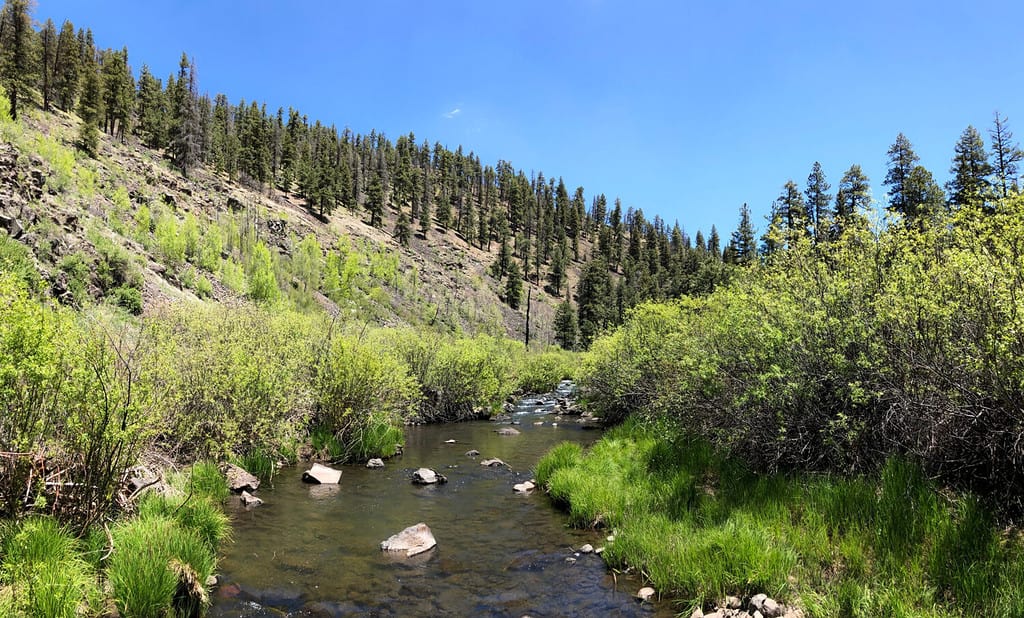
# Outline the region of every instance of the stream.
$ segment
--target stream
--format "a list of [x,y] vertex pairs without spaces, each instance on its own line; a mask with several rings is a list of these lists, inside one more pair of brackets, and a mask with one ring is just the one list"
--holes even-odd
[[[210,617],[347,616],[672,616],[667,604],[640,604],[634,597],[642,582],[620,574],[614,578],[597,554],[573,554],[582,545],[604,546],[608,532],[567,528],[567,519],[539,490],[528,495],[513,493],[512,485],[532,478],[532,467],[554,445],[567,439],[587,445],[599,438],[600,430],[582,428],[571,415],[557,420],[550,412],[552,407],[520,404],[513,416],[522,435],[501,437],[494,430],[508,426],[487,421],[406,427],[404,455],[387,460],[384,469],[344,466],[340,485],[307,485],[300,481],[304,466],[283,468],[270,486],[257,492],[266,504],[247,510],[234,498],[228,508],[232,518],[233,540],[223,547]],[[380,541],[420,521],[428,524],[437,540],[436,548],[413,558],[397,558],[380,551]],[[421,486],[411,484],[411,472],[422,466],[447,476],[448,484]],[[510,467],[481,467],[481,459],[497,457]],[[481,452],[478,458],[465,455],[471,448]]]

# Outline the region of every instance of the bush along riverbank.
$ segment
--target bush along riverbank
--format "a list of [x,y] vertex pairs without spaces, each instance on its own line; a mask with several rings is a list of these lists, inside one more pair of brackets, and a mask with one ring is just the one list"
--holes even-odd
[[185,303],[138,318],[104,305],[73,310],[55,305],[40,291],[40,278],[23,246],[0,234],[0,410],[0,589],[0,615],[62,616],[97,615],[150,616],[173,612],[198,616],[206,605],[206,579],[215,569],[217,544],[227,535],[228,523],[220,509],[224,484],[213,464],[201,464],[171,483],[170,494],[134,496],[128,484],[131,469],[142,459],[161,461],[171,470],[208,460],[237,462],[266,480],[280,461],[295,461],[300,455],[340,462],[394,454],[403,440],[402,426],[407,422],[452,421],[491,415],[517,390],[541,383],[554,384],[571,374],[576,355],[558,351],[528,351],[521,343],[485,336],[461,338],[413,329],[387,329],[344,323],[282,305],[227,307]]
[[773,236],[763,259],[736,271],[731,281],[706,297],[639,305],[621,326],[596,340],[582,359],[579,379],[589,411],[611,422],[632,421],[583,455],[569,447],[554,450],[537,471],[577,526],[603,522],[619,532],[606,555],[612,565],[639,568],[666,593],[707,609],[729,595],[776,594],[818,616],[1024,616],[1024,548],[1018,523],[1024,514],[1024,337],[1024,199],[1018,197],[907,219],[892,215],[876,228],[858,214],[845,221],[842,232],[817,242],[794,232]]
[[813,616],[1024,616],[1024,545],[1018,533],[997,527],[990,511],[972,496],[941,494],[916,465],[893,457],[878,474],[848,478],[817,475],[756,474],[740,463],[715,451],[708,443],[634,420],[610,431],[585,454],[577,444],[560,444],[539,462],[535,475],[554,501],[566,508],[573,526],[602,526],[614,535],[602,555],[612,569],[632,569],[642,574],[664,597],[675,599],[684,615],[726,607],[728,597],[744,600],[761,593]]

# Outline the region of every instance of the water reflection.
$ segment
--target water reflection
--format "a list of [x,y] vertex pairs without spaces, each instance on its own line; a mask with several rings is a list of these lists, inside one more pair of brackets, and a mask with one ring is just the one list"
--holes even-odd
[[[310,616],[671,616],[670,608],[639,605],[632,596],[641,583],[612,577],[597,555],[574,555],[573,549],[586,543],[601,546],[607,533],[566,528],[564,515],[553,508],[542,493],[516,494],[511,487],[531,478],[531,469],[543,453],[562,439],[590,444],[600,432],[584,431],[568,418],[555,428],[548,414],[558,403],[552,399],[517,408],[513,414],[521,435],[498,436],[495,423],[481,422],[407,428],[404,456],[387,461],[384,469],[346,466],[339,486],[311,486],[301,483],[301,468],[284,469],[271,488],[258,492],[266,503],[253,511],[233,504],[234,542],[226,547],[220,566],[222,584],[216,589],[212,617]],[[433,550],[412,558],[399,558],[380,551],[380,541],[422,520],[430,527],[439,544]],[[448,484],[420,486],[410,483],[413,470],[428,467],[448,476]],[[479,461],[489,458],[501,459],[509,466],[483,467]],[[470,448],[480,451],[479,457],[466,456]]]

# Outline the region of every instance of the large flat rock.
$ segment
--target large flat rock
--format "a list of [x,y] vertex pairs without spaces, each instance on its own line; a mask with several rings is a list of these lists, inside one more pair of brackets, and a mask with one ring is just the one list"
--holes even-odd
[[405,529],[399,533],[392,536],[381,543],[381,550],[389,552],[404,553],[406,557],[411,557],[429,550],[436,546],[436,540],[428,526],[421,522]]
[[311,483],[326,484],[338,484],[341,478],[342,472],[314,462],[312,467],[303,473],[303,481]]

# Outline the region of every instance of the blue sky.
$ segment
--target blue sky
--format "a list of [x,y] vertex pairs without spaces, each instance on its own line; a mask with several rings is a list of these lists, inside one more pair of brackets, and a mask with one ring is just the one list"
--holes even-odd
[[363,133],[375,128],[393,139],[413,131],[417,138],[474,151],[487,165],[504,158],[523,170],[563,177],[570,190],[582,184],[589,200],[598,191],[671,222],[677,219],[691,234],[716,224],[724,240],[736,226],[740,204],[749,203],[758,227],[787,178],[803,186],[816,159],[834,187],[850,164],[859,163],[870,178],[875,199],[884,200],[885,152],[902,130],[940,183],[946,182],[955,141],[969,123],[986,135],[997,108],[1024,140],[1024,45],[1020,45],[1024,3],[1010,0],[899,2],[680,1],[672,2],[583,0],[494,2],[304,0],[300,2],[197,0],[37,0],[34,18],[91,27],[99,46],[127,48],[136,73],[144,61],[162,79],[174,71],[183,50],[196,59],[200,90],[267,103],[269,109],[295,107],[310,117]]

